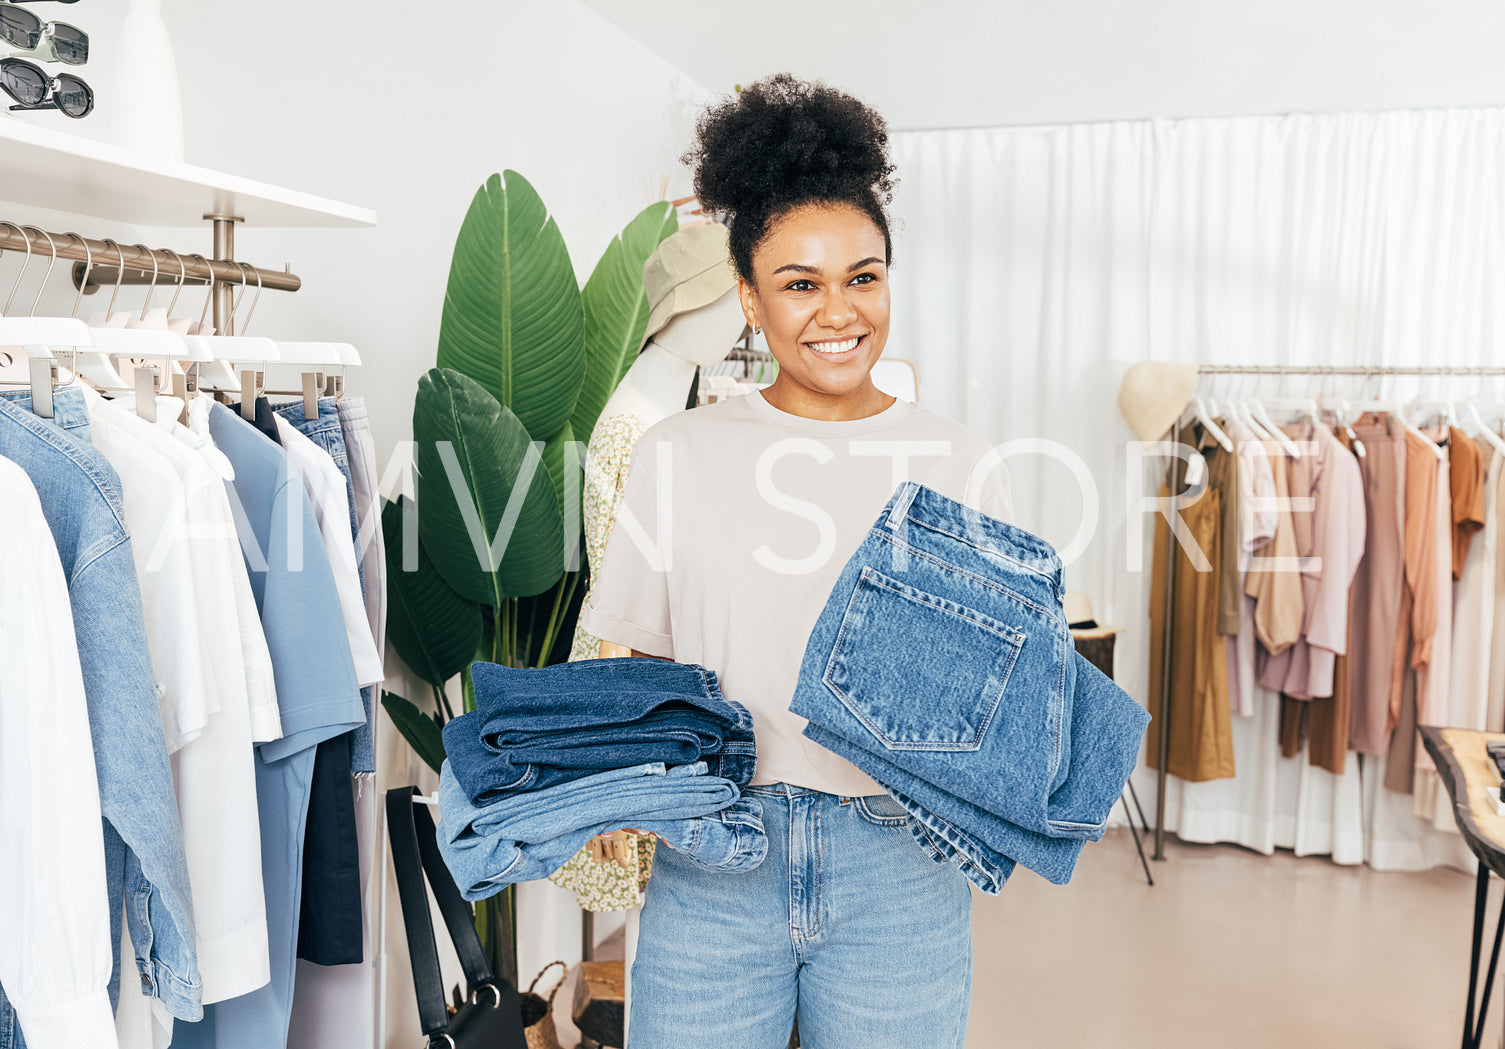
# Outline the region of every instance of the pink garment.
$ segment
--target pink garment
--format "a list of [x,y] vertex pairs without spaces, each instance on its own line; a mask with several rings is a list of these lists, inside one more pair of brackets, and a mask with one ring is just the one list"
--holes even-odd
[[[1258,683],[1297,699],[1332,697],[1335,658],[1347,650],[1349,591],[1365,547],[1366,526],[1363,484],[1356,458],[1343,447],[1326,427],[1304,422],[1281,427],[1294,441],[1305,442],[1302,457],[1288,461],[1289,493],[1298,554],[1303,560],[1301,578],[1304,607],[1301,637],[1293,646],[1264,660]],[[1310,509],[1303,511],[1301,499],[1311,499]]]
[[[1433,637],[1433,652],[1440,655],[1417,669],[1417,725],[1447,725],[1451,723],[1451,666],[1453,591],[1451,543],[1437,542],[1436,571],[1439,598],[1436,628]],[[1448,460],[1438,462],[1438,492],[1436,518],[1440,529],[1439,536],[1449,536],[1451,527],[1450,466]],[[1423,746],[1416,747],[1416,766],[1429,768],[1434,767]]]
[[1274,477],[1267,453],[1252,430],[1237,420],[1231,418],[1224,421],[1224,429],[1236,443],[1238,451],[1238,494],[1240,601],[1240,626],[1237,634],[1225,636],[1230,707],[1233,712],[1249,717],[1255,714],[1254,696],[1256,633],[1254,621],[1255,600],[1244,594],[1243,578],[1249,567],[1252,552],[1265,544],[1274,536],[1278,518],[1274,501],[1276,494]]

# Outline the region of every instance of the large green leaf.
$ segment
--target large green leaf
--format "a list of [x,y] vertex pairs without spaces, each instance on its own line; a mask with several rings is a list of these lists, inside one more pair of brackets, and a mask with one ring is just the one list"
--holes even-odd
[[410,700],[384,690],[381,694],[381,702],[399,731],[423,760],[438,773],[445,756],[440,725],[432,716],[424,714]]
[[445,581],[464,598],[499,609],[506,597],[535,595],[549,588],[563,572],[563,539],[557,493],[540,454],[517,417],[473,380],[455,370],[435,368],[419,379],[413,423],[419,482],[419,530],[423,547]]
[[[542,455],[557,495],[564,536],[578,535],[583,528],[583,506],[582,501],[585,446],[576,442],[571,424],[567,424],[558,434],[544,446]],[[562,554],[561,570],[575,569],[583,558],[583,547],[577,547],[565,554],[575,554],[567,562]]]
[[[405,495],[399,502],[385,502],[382,512],[389,599],[386,634],[400,658],[425,682],[440,687],[469,664],[482,638],[482,617],[479,605],[455,592],[438,573],[418,539],[417,528],[407,529],[417,509]],[[404,571],[405,559],[414,567],[412,571]]]
[[504,178],[494,174],[476,193],[456,240],[442,314],[436,364],[441,368],[453,368],[471,377],[514,413],[534,440],[547,440],[561,428],[573,410],[584,372],[583,311],[577,280],[562,236],[533,187],[518,172],[507,170]]
[[669,202],[658,202],[641,211],[608,246],[583,289],[585,365],[584,378],[571,420],[572,429],[581,441],[588,441],[601,411],[639,352],[650,311],[642,280],[643,266],[661,242],[678,229],[677,214]]

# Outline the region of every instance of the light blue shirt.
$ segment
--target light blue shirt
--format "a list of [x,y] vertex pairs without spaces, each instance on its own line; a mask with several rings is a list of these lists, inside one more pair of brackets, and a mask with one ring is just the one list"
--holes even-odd
[[227,484],[231,501],[245,511],[235,517],[272,663],[284,737],[258,745],[256,774],[271,965],[271,984],[249,994],[205,1007],[203,1022],[175,1025],[172,1049],[273,1049],[286,1043],[293,995],[305,825],[316,745],[366,723],[333,576],[316,522],[300,483],[290,475],[283,450],[231,410],[215,404],[210,412],[210,434],[217,448],[231,460],[236,478]]

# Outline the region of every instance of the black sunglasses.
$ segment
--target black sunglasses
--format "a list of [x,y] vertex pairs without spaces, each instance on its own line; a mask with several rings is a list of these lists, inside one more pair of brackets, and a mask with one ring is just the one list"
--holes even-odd
[[38,66],[26,60],[15,58],[0,59],[0,87],[18,103],[11,110],[59,109],[64,115],[77,119],[87,116],[92,110],[94,103],[93,92],[87,83],[73,74],[63,73],[53,78]]
[[56,61],[72,65],[81,65],[87,62],[89,51],[89,38],[87,33],[67,23],[45,21],[33,12],[10,2],[0,2],[0,38],[16,48],[28,51],[40,50],[45,43],[50,45],[50,53],[33,56],[45,61],[55,56]]

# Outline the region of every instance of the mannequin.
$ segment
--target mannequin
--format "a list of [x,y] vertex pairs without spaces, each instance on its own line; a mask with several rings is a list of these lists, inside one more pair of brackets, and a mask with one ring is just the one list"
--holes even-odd
[[662,330],[652,336],[602,410],[600,420],[606,420],[624,414],[636,416],[648,426],[684,408],[696,368],[706,368],[725,359],[745,325],[738,297],[733,287],[709,306],[674,316]]

